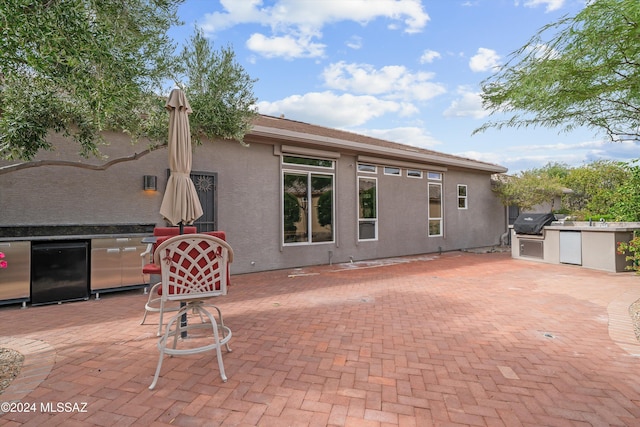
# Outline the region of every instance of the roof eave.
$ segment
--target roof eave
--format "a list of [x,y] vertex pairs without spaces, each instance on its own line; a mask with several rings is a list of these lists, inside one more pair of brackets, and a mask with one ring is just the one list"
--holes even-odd
[[399,159],[408,160],[415,162],[437,164],[455,167],[479,170],[492,173],[506,173],[508,169],[498,165],[479,162],[469,159],[445,156],[440,156],[436,154],[424,153],[417,149],[413,152],[408,145],[406,150],[379,146],[341,139],[293,131],[289,130],[258,125],[254,125],[250,133],[253,136],[317,145],[338,150],[345,150]]

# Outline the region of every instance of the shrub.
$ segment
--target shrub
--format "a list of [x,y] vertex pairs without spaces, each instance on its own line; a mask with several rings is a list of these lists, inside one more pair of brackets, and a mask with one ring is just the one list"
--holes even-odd
[[632,270],[636,272],[636,274],[640,274],[640,236],[634,235],[633,239],[627,242],[617,242],[617,253],[619,254],[626,255],[626,260],[631,261],[631,265],[625,267],[626,270]]

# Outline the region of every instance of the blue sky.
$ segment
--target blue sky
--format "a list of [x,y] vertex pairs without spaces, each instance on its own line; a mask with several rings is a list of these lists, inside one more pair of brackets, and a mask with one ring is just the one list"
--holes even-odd
[[630,160],[639,157],[637,144],[611,143],[602,135],[588,129],[559,134],[557,129],[493,129],[472,136],[472,131],[489,119],[479,99],[480,83],[492,74],[511,52],[524,45],[539,28],[568,14],[573,15],[584,7],[584,0],[225,0],[219,1],[187,0],[178,12],[185,25],[172,30],[170,34],[178,43],[187,40],[197,25],[217,47],[232,46],[238,61],[252,78],[259,79],[254,87],[260,113],[341,129],[505,166],[512,173],[556,162],[577,166],[599,159]]

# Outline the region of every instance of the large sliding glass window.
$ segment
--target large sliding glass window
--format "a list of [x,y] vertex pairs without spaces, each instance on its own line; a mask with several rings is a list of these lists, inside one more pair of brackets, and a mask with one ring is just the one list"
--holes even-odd
[[358,240],[373,240],[377,239],[377,229],[378,225],[377,210],[377,178],[358,177],[358,199],[359,221],[359,229]]
[[442,236],[443,232],[442,227],[442,215],[443,211],[442,206],[442,183],[428,183],[428,197],[429,201],[428,212],[428,236]]
[[[285,244],[298,244],[330,242],[334,242],[334,175],[327,173],[292,170],[283,170],[283,240]],[[309,162],[300,162],[295,164],[333,168],[333,161],[309,159]],[[283,163],[290,163],[291,157],[285,158]]]

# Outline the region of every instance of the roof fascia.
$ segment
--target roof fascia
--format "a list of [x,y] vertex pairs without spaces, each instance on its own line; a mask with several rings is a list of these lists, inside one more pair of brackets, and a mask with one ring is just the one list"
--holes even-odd
[[282,129],[257,125],[252,128],[250,134],[253,135],[273,139],[285,140],[300,143],[306,143],[320,145],[326,148],[338,149],[354,151],[358,153],[371,154],[384,158],[388,157],[422,163],[443,165],[484,171],[494,173],[503,173],[508,170],[501,166],[477,162],[469,159],[459,158],[454,158],[421,152],[417,149],[414,151],[409,147],[405,150],[387,147],[382,147],[364,143],[305,133]]

